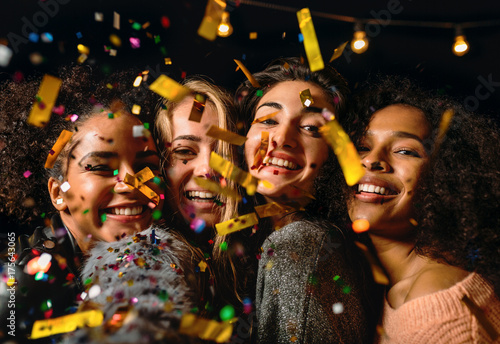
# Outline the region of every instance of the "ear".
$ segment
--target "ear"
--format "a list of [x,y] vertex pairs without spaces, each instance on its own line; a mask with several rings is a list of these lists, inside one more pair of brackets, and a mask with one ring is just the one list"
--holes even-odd
[[51,200],[54,207],[59,211],[63,211],[67,209],[67,205],[64,199],[63,194],[61,191],[60,186],[60,181],[52,177],[50,177],[48,181],[48,189]]

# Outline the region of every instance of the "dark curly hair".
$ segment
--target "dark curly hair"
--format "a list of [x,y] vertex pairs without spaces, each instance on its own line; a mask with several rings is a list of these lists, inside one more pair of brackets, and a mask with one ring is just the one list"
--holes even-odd
[[[353,102],[354,108],[349,117],[344,120],[344,125],[350,129],[354,142],[359,142],[363,135],[374,112],[393,104],[405,104],[420,109],[425,115],[433,131],[431,137],[423,143],[431,158],[430,166],[421,179],[414,201],[418,225],[415,229],[415,250],[421,255],[470,271],[475,271],[491,281],[494,285],[496,292],[500,293],[500,272],[497,265],[500,260],[499,206],[500,184],[500,162],[498,155],[500,137],[497,125],[493,120],[467,112],[461,104],[454,100],[424,90],[408,79],[401,77],[389,76],[380,78],[375,82],[370,81],[365,90],[356,96]],[[454,115],[444,138],[438,142],[439,125],[443,112],[448,109],[453,110]]]
[[[131,86],[139,72],[134,70],[116,72],[109,76],[105,76],[88,66],[67,66],[60,69],[56,76],[63,80],[57,99],[56,105],[65,105],[64,116],[52,114],[50,121],[44,128],[30,126],[26,121],[35,100],[41,79],[38,75],[21,82],[10,81],[0,85],[0,155],[1,163],[0,212],[3,221],[7,223],[7,227],[21,231],[31,231],[33,227],[43,224],[42,214],[54,211],[47,190],[47,181],[50,176],[57,177],[64,174],[63,166],[57,162],[53,169],[45,170],[44,163],[48,153],[63,129],[74,131],[79,124],[83,123],[96,104],[101,104],[105,108],[111,108],[116,101],[129,112],[132,106],[136,104],[142,107],[140,120],[152,123],[159,97],[149,90],[144,83],[138,87]],[[66,115],[79,114],[78,120],[74,123],[66,119]],[[32,174],[27,177],[22,176],[27,170]]]

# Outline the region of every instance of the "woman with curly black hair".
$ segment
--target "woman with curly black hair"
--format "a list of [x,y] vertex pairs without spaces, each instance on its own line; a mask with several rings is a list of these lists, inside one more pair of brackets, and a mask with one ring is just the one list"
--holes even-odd
[[[500,243],[498,207],[500,176],[498,155],[499,131],[492,121],[469,113],[453,101],[432,95],[414,86],[409,80],[390,77],[381,82],[370,84],[367,91],[360,94],[354,102],[356,109],[354,118],[347,119],[346,123],[354,123],[354,135],[366,174],[346,195],[349,214],[352,221],[368,219],[371,242],[389,279],[382,321],[383,330],[380,339],[384,343],[487,343],[497,341],[500,331],[500,300],[495,292],[500,290],[498,263],[500,259]],[[446,132],[445,121],[454,113]]]

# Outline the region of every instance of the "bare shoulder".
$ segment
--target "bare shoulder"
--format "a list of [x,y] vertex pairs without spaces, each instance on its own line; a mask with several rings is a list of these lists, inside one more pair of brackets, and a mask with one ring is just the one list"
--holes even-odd
[[452,266],[441,264],[437,264],[422,269],[416,276],[408,291],[405,301],[406,302],[416,298],[438,292],[452,287],[461,281],[471,273]]

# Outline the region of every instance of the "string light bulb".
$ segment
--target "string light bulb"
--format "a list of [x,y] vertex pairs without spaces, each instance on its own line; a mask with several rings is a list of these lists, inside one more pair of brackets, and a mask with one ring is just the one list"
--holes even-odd
[[218,31],[217,32],[218,36],[223,37],[227,37],[231,35],[233,31],[233,28],[230,22],[230,16],[229,12],[225,11],[222,14],[222,16],[221,21],[218,27]]
[[367,50],[368,46],[368,41],[366,36],[366,32],[362,29],[361,23],[357,22],[355,25],[353,38],[351,42],[351,47],[352,51],[358,54],[364,53]]
[[457,27],[455,31],[455,37],[454,42],[452,48],[453,53],[457,56],[462,56],[468,53],[469,49],[469,44],[466,39],[465,34],[464,36],[461,27]]

